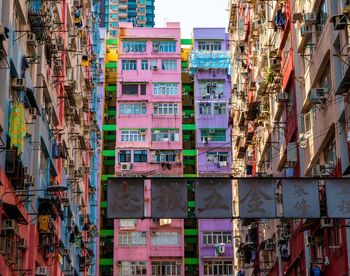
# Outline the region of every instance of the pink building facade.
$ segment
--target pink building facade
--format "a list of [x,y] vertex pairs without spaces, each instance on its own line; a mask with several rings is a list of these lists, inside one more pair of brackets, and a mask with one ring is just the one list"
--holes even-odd
[[[166,28],[132,28],[131,24],[125,23],[120,26],[119,36],[117,90],[116,104],[117,112],[116,158],[115,171],[117,176],[160,176],[164,175],[181,176],[183,171],[182,158],[182,117],[180,39],[180,27],[178,23],[168,23]],[[183,236],[184,228],[182,220],[114,220],[114,275],[165,275],[170,271],[172,275],[184,275],[184,241]],[[150,215],[150,185],[146,180],[145,199],[145,217]]]

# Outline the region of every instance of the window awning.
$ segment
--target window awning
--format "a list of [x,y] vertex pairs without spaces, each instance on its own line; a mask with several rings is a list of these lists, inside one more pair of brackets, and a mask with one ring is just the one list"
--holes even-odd
[[34,91],[31,89],[27,88],[25,91],[27,98],[29,103],[32,108],[36,108],[38,112],[40,112],[39,108],[37,104],[36,97],[35,99]]
[[20,224],[28,225],[26,224],[28,224],[25,218],[19,209],[17,205],[15,205],[7,203],[2,203],[3,207],[5,212],[9,218],[14,219]]

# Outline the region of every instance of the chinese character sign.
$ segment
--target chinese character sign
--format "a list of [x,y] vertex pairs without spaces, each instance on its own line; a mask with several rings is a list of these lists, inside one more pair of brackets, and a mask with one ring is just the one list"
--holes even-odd
[[275,185],[274,180],[266,179],[244,179],[238,181],[239,197],[239,205],[240,217],[245,218],[276,218],[275,190]]
[[301,180],[291,179],[284,179],[282,182],[282,187],[283,191],[282,195],[283,201],[283,213],[285,218],[319,218],[320,216],[319,195],[318,180],[307,180],[299,179]]
[[326,186],[327,206],[328,216],[331,218],[350,218],[350,179],[346,180],[325,180]]
[[174,178],[176,179],[153,179],[151,183],[151,194],[152,218],[187,218],[187,179]]
[[232,218],[232,185],[230,179],[201,179],[196,181],[196,189],[195,193],[196,205],[196,218]]
[[108,188],[107,199],[108,203],[107,212],[107,218],[119,218],[121,219],[126,218],[144,218],[144,179],[130,179],[124,178],[122,179],[112,179],[108,181]]

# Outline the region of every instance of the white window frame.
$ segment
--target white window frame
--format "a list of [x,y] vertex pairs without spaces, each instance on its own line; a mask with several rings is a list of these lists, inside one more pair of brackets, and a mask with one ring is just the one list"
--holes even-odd
[[[145,276],[147,275],[147,262],[145,261],[119,261],[118,264],[118,275],[123,276],[131,276],[135,275],[140,276]],[[145,269],[146,273],[142,273],[143,269],[144,271]],[[139,271],[139,270],[141,269],[141,275]]]
[[208,152],[206,153],[207,161],[208,163],[212,163],[216,164],[220,162],[228,162],[229,152]]
[[141,130],[133,129],[131,130],[121,130],[120,133],[120,141],[123,142],[145,142],[146,140],[146,135],[141,133],[143,131]]
[[[233,261],[210,260],[209,260],[203,262],[203,271],[204,269],[203,275],[208,276],[218,276],[216,275],[225,276],[232,276],[233,274]],[[225,272],[226,270],[226,274]]]
[[157,116],[176,115],[180,114],[179,113],[179,104],[177,103],[156,103],[154,104],[153,105],[153,114]]
[[178,142],[179,140],[179,130],[152,130],[152,133],[151,138],[152,142]]
[[153,83],[153,95],[178,95],[179,92],[178,83]]
[[230,244],[228,243],[232,242],[232,232],[228,231],[212,231],[210,232],[203,232],[203,244],[206,245],[215,245],[221,243]]
[[122,41],[123,46],[122,48],[123,52],[128,53],[133,53],[146,52],[146,41]]
[[143,103],[120,103],[119,108],[119,114],[122,115],[146,115],[147,113],[147,108],[145,104]]
[[[155,261],[151,262],[152,270],[152,276],[181,276],[181,260],[176,260],[174,261]],[[157,271],[161,270],[160,271],[160,272]]]
[[221,102],[218,102],[214,103],[214,115],[226,115],[227,110],[227,106],[226,103]]
[[119,231],[118,244],[120,246],[146,246],[147,242],[147,233],[145,232],[135,232],[125,231],[121,231],[120,233]]
[[162,65],[162,70],[167,70],[176,71],[177,69],[177,60],[175,59],[164,59],[161,61]]
[[[169,163],[174,162],[180,162],[180,152],[177,150],[160,150],[156,151],[152,151],[151,154],[151,159],[153,163],[158,163],[165,162]],[[171,160],[169,162],[169,156],[175,157],[170,159],[174,159],[172,160]]]
[[208,115],[212,115],[212,103],[208,102],[200,102],[199,105],[199,114],[204,116]]
[[179,232],[155,232],[151,233],[151,245],[154,246],[180,246],[181,244],[181,236]]

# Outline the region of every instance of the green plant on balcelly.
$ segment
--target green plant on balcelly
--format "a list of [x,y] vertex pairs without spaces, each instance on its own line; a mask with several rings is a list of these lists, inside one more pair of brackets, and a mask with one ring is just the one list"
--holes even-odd
[[272,83],[273,82],[274,72],[273,68],[270,66],[267,71],[266,80],[267,85]]

